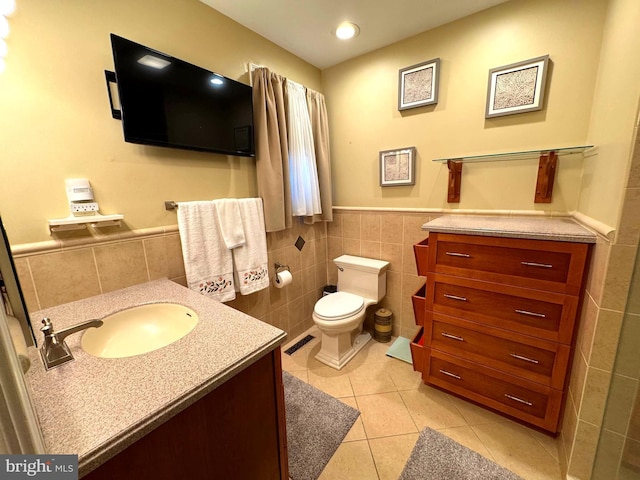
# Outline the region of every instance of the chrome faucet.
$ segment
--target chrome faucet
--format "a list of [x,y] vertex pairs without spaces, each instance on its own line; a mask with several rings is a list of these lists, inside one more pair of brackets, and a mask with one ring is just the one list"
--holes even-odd
[[72,360],[74,358],[69,348],[63,340],[69,335],[91,327],[99,327],[103,325],[103,320],[90,320],[62,330],[58,332],[54,332],[53,325],[49,318],[44,318],[42,322],[44,326],[40,329],[44,334],[44,342],[40,349],[40,353],[46,369],[55,367]]

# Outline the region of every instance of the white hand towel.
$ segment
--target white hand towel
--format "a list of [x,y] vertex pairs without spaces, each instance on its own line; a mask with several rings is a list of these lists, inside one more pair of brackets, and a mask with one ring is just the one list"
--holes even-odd
[[178,210],[178,223],[188,287],[197,292],[222,302],[233,300],[235,296],[233,276],[233,262],[231,252],[226,246],[219,230],[219,224],[216,206],[211,200],[200,202],[180,202]]
[[220,229],[222,237],[228,249],[232,249],[246,244],[245,235],[242,223],[238,201],[237,199],[220,199],[213,201],[217,209]]
[[269,284],[268,262],[266,236],[262,202],[261,198],[238,199],[238,202],[246,241],[245,245],[232,250],[237,278],[237,285],[242,296],[267,288]]

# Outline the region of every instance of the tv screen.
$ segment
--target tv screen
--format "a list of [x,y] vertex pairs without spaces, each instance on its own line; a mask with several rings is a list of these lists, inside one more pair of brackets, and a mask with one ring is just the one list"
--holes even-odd
[[141,144],[204,151],[243,156],[255,156],[253,130],[252,87],[115,35],[111,33],[117,88],[119,96],[125,142]]

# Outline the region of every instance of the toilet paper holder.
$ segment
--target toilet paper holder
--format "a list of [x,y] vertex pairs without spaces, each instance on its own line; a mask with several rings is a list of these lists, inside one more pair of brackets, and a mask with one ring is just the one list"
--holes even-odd
[[290,271],[290,267],[287,265],[281,264],[277,262],[275,264],[274,262],[275,272],[276,275],[281,272],[285,270]]
[[[276,288],[282,288],[291,283],[291,274],[289,266],[277,262],[273,264],[275,268],[274,280],[274,284]],[[286,274],[283,272],[289,272]]]

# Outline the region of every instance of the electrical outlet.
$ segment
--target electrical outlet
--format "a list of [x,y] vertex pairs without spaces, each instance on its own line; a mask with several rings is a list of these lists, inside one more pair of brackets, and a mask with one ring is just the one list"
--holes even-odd
[[80,216],[93,215],[97,213],[99,209],[97,202],[71,202],[70,205],[71,212],[73,216]]

